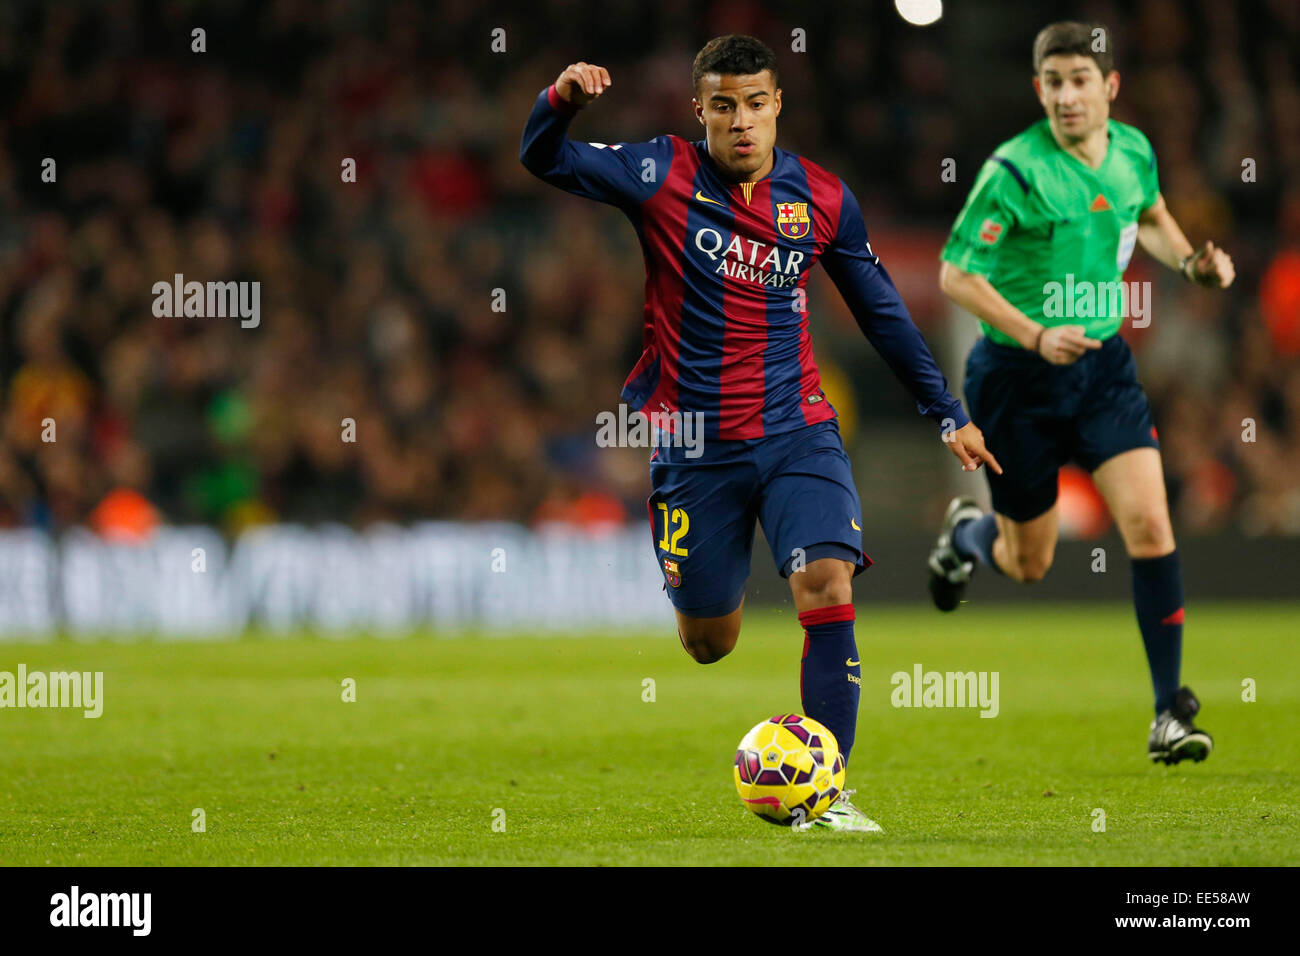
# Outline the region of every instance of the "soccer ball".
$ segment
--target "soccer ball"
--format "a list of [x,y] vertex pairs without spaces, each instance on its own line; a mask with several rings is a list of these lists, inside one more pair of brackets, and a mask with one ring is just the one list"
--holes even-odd
[[800,714],[776,715],[752,728],[741,741],[734,762],[734,781],[742,802],[759,817],[771,823],[786,826],[811,822],[827,810],[842,791],[845,774],[845,760],[832,733],[821,723]]

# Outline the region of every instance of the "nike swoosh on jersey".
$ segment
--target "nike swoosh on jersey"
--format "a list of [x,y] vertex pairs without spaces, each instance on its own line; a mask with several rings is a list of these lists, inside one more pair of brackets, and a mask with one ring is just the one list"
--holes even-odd
[[718,205],[726,209],[726,204],[709,198],[704,196],[700,190],[697,190],[694,198],[701,201]]
[[846,666],[855,667],[860,665],[860,660],[846,659]]
[[851,525],[855,531],[861,531],[860,527],[856,521],[856,519],[851,519]]

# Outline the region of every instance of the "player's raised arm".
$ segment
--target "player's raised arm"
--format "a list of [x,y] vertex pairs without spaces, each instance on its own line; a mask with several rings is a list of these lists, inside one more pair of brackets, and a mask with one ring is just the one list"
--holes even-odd
[[609,146],[602,143],[575,142],[567,137],[567,128],[577,111],[600,97],[613,84],[607,69],[580,61],[566,67],[553,84],[540,94],[529,117],[522,136],[520,158],[523,165],[542,180],[581,197],[617,205],[634,205],[645,201],[653,195],[668,173],[674,155],[671,140],[664,135],[648,143],[625,143]]
[[847,186],[842,184],[841,216],[836,236],[820,260],[852,312],[860,328],[897,377],[917,399],[918,410],[945,428],[945,442],[967,470],[975,470],[983,460],[1001,474],[1001,468],[992,454],[985,448],[982,435],[966,414],[960,402],[950,394],[946,380],[890,278],[870,246],[859,205]]
[[612,83],[608,70],[603,67],[580,61],[565,68],[554,83],[558,96],[580,108],[586,106],[600,96]]

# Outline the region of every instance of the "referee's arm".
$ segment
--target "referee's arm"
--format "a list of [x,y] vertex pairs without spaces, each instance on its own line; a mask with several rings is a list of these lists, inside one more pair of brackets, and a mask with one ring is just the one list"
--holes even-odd
[[1199,250],[1195,250],[1168,209],[1162,195],[1157,194],[1156,201],[1139,215],[1138,241],[1147,253],[1170,268],[1181,272],[1188,279],[1203,285],[1225,288],[1231,285],[1235,277],[1235,269],[1230,256],[1209,241]]
[[944,259],[941,263],[939,279],[941,291],[955,302],[977,317],[1018,342],[1025,349],[1036,352],[1049,363],[1060,365],[1071,364],[1091,349],[1101,348],[1102,342],[1085,336],[1083,325],[1066,325],[1047,328],[1027,316],[1008,301],[984,276],[966,271]]
[[999,331],[1014,339],[1027,350],[1034,350],[1044,326],[1028,317],[1013,305],[982,275],[966,271],[946,260],[941,262],[939,280],[941,291],[958,304]]

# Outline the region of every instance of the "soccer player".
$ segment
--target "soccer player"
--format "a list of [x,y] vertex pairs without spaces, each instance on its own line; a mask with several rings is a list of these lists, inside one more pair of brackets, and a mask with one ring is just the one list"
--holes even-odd
[[1006,463],[1005,473],[988,474],[994,513],[983,514],[970,497],[953,499],[929,560],[931,592],[937,607],[947,612],[958,605],[977,562],[1023,583],[1041,579],[1052,563],[1058,532],[1058,469],[1072,459],[1090,472],[1120,530],[1131,561],[1134,603],[1154,688],[1156,717],[1150,728],[1148,751],[1152,761],[1203,760],[1212,749],[1211,737],[1192,723],[1200,707],[1190,688],[1178,688],[1184,613],[1179,562],[1169,516],[1157,435],[1130,349],[1119,335],[1126,297],[1114,294],[1136,244],[1191,282],[1225,289],[1234,279],[1233,261],[1210,241],[1195,251],[1166,207],[1159,190],[1154,152],[1142,132],[1108,117],[1120,86],[1107,31],[1098,25],[1061,21],[1040,31],[1033,46],[1033,85],[1047,117],[997,148],[981,170],[941,254],[940,282],[943,292],[980,319],[985,334],[967,359],[965,387],[972,416]]
[[[919,411],[939,424],[948,447],[967,470],[999,466],[955,398],[870,243],[857,200],[842,180],[806,159],[775,146],[776,122],[783,105],[773,51],[752,37],[725,35],[701,48],[693,64],[694,111],[705,139],[692,142],[674,135],[612,146],[571,141],[565,131],[574,114],[611,88],[608,70],[582,61],[568,66],[538,98],[522,135],[520,160],[534,175],[573,194],[621,208],[636,229],[647,267],[643,353],[621,391],[629,406],[671,429],[701,421],[703,446],[689,449],[662,430],[649,462],[653,492],[648,502],[652,538],[676,614],[680,642],[692,659],[707,664],[723,658],[737,643],[756,520],[761,521],[777,567],[788,578],[804,636],[800,691],[805,711],[833,732],[846,759],[854,743],[861,670],[854,636],[853,577],[872,563],[862,550],[859,500],[833,410],[822,389],[811,346],[805,296],[810,270],[819,261],[836,284],[867,338],[917,399]],[[880,828],[849,802],[847,790],[813,825],[854,832]]]

